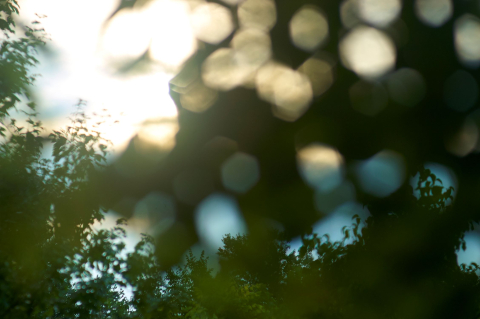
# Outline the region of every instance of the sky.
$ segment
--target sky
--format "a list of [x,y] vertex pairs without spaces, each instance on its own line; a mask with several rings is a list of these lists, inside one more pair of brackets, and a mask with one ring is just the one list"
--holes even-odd
[[[118,120],[119,124],[109,126],[104,129],[105,136],[113,142],[115,152],[122,152],[131,137],[140,130],[143,122],[147,120],[176,117],[176,108],[168,93],[168,81],[173,76],[154,68],[149,73],[133,75],[118,75],[115,66],[143,50],[151,35],[135,28],[134,13],[127,18],[134,21],[126,21],[125,14],[113,19],[109,24],[105,24],[108,17],[114,10],[117,4],[115,0],[94,1],[90,0],[77,1],[41,0],[22,0],[20,4],[21,8],[21,18],[24,22],[39,20],[51,39],[47,44],[52,54],[40,56],[40,64],[36,72],[41,74],[36,83],[36,96],[38,100],[40,115],[46,128],[59,128],[68,123],[67,117],[74,111],[74,106],[80,98],[88,102],[86,109],[88,114],[99,113],[106,108],[114,120]],[[187,52],[182,41],[165,44],[171,53],[185,56],[192,52]],[[173,10],[170,20],[181,14],[180,10]],[[165,33],[165,29],[158,28],[158,33]],[[168,138],[172,138],[172,134],[165,134]],[[174,3],[171,1],[161,1],[167,3]]]
[[[106,24],[107,19],[118,5],[118,0],[20,0],[21,21],[25,23],[38,19],[50,37],[48,44],[50,54],[41,54],[39,67],[34,72],[41,75],[37,80],[35,93],[41,118],[46,129],[58,129],[68,124],[68,116],[75,110],[74,106],[80,98],[87,102],[86,112],[90,114],[106,112],[111,115],[103,129],[104,136],[112,141],[114,154],[120,154],[135,133],[157,142],[159,147],[173,148],[175,134],[178,129],[176,122],[177,110],[168,93],[168,83],[174,74],[165,71],[165,65],[170,71],[177,69],[196,49],[198,31],[191,27],[188,5],[184,1],[166,0],[150,1],[144,9],[124,10]],[[224,233],[242,233],[247,230],[234,198],[221,194],[213,194],[198,207],[197,216],[198,231],[205,245],[218,246]],[[353,200],[339,207],[313,228],[320,233],[329,232],[332,240],[340,240],[342,236],[341,229],[344,225],[350,225],[352,216],[358,213],[366,217],[363,207]],[[132,74],[118,74],[118,66],[130,59],[140,55],[150,46],[155,65],[147,72]],[[388,170],[396,171],[396,154],[384,154],[367,162],[359,165],[360,172],[369,175],[371,169],[377,171],[380,165],[385,172],[380,176],[388,176]],[[127,248],[131,250],[140,237],[140,233],[151,228],[140,216],[130,221],[128,228]],[[480,237],[473,233],[467,236],[467,246],[473,247],[469,254],[463,252],[459,253],[459,261],[466,262],[470,260],[480,262],[480,254],[473,253],[480,244]],[[109,213],[102,227],[113,227],[117,215]],[[144,125],[146,121],[152,121],[169,118],[166,124]],[[437,172],[448,182],[448,175],[439,168]],[[204,33],[214,37],[217,27]],[[299,248],[299,240],[291,244],[293,248]],[[391,180],[376,181],[383,185]],[[365,188],[372,180],[367,178]],[[453,175],[450,184],[455,184]],[[399,185],[404,181],[400,180],[395,183]],[[355,61],[349,63],[356,67]]]
[[[178,128],[175,124],[177,112],[176,108],[168,93],[168,83],[174,74],[165,72],[159,65],[142,74],[120,75],[117,71],[117,65],[143,52],[153,36],[166,43],[165,53],[158,53],[156,57],[165,61],[171,66],[178,67],[183,61],[177,57],[187,58],[194,48],[184,43],[192,40],[189,24],[184,22],[188,19],[186,7],[180,7],[173,1],[161,1],[162,6],[155,8],[148,8],[152,13],[164,12],[158,17],[161,22],[156,25],[156,34],[149,33],[144,30],[149,26],[144,24],[139,28],[139,20],[148,21],[145,16],[149,10],[144,10],[138,14],[131,13],[121,14],[106,24],[107,19],[119,3],[115,0],[74,0],[70,1],[54,0],[20,0],[20,21],[25,24],[35,20],[40,21],[48,36],[47,46],[49,54],[41,53],[39,58],[40,63],[34,72],[40,74],[35,85],[34,92],[38,106],[39,116],[47,130],[59,129],[69,124],[68,118],[75,110],[75,106],[80,99],[87,101],[86,112],[90,117],[94,114],[109,114],[106,125],[100,128],[104,136],[113,142],[113,154],[120,154],[125,148],[132,137],[137,133],[150,139],[158,141],[161,147],[173,147],[174,136]],[[147,225],[140,220],[131,220],[128,229],[127,245],[130,251],[140,238],[140,232],[144,231]],[[167,125],[153,127],[142,125],[146,121],[152,121],[167,118]],[[118,215],[109,213],[102,227],[112,227]],[[176,24],[177,31],[165,27],[169,23]]]

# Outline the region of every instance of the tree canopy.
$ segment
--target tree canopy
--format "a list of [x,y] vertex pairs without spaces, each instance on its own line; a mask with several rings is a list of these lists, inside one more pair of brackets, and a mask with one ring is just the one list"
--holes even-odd
[[[409,199],[387,214],[370,216],[363,224],[357,215],[351,226],[344,228],[344,239],[339,242],[332,242],[325,236],[314,234],[303,238],[303,244],[298,252],[290,250],[284,235],[275,230],[271,232],[260,240],[250,235],[224,236],[224,246],[217,251],[220,258],[220,270],[214,274],[208,269],[206,256],[194,257],[191,251],[187,256],[185,265],[168,271],[160,280],[155,273],[143,272],[142,283],[148,287],[148,295],[140,288],[140,298],[134,297],[135,309],[143,309],[145,318],[165,317],[170,318],[332,318],[411,318],[448,318],[453,317],[474,318],[478,316],[479,281],[477,273],[478,265],[458,266],[455,253],[464,243],[461,231],[456,234],[447,229],[453,214],[452,207],[444,204],[451,196],[448,191],[437,193],[434,174],[424,169],[417,186],[422,192],[419,198],[413,196],[413,189],[403,195]],[[155,261],[145,256],[144,264],[154,265]],[[372,212],[381,213],[379,207],[370,207]],[[425,233],[428,228],[433,228],[432,233]],[[158,272],[158,267],[148,266]]]

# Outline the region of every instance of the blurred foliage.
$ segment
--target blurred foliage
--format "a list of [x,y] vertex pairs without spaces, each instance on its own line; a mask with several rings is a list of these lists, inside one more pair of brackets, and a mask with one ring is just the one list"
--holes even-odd
[[[17,1],[9,1],[0,2],[0,11],[3,17],[0,21],[0,29],[2,32],[2,39],[0,49],[0,118],[3,118],[11,109],[15,108],[15,104],[20,102],[20,97],[24,96],[29,100],[29,86],[35,81],[35,76],[29,72],[29,68],[33,66],[38,62],[35,56],[36,50],[39,46],[43,45],[45,34],[43,29],[37,28],[38,22],[33,22],[31,26],[26,26],[24,32],[24,37],[19,37],[15,32],[15,22],[14,17],[19,11],[19,7]],[[33,109],[34,107],[34,102],[29,102],[28,106]]]
[[[223,240],[224,246],[219,249],[220,269],[216,273],[207,266],[208,259],[203,253],[196,258],[189,250],[184,264],[161,273],[154,252],[153,238],[145,237],[129,260],[131,268],[127,273],[135,287],[132,302],[139,318],[363,318],[479,318],[480,281],[477,274],[478,264],[457,266],[455,251],[464,244],[462,232],[450,235],[443,233],[453,216],[452,206],[444,205],[451,195],[449,190],[435,184],[436,177],[427,170],[422,170],[422,175],[416,188],[423,189],[419,198],[413,196],[413,187],[404,195],[405,203],[380,217],[373,215],[364,222],[356,215],[352,225],[343,229],[344,237],[341,242],[331,242],[327,235],[310,234],[302,238],[303,243],[298,252],[290,249],[283,233],[270,230],[261,240],[250,235],[226,235]],[[374,213],[383,213],[378,207],[370,207]]]
[[[86,125],[86,118],[79,103],[79,111],[74,114],[71,126],[61,131],[54,131],[47,141],[41,134],[45,132],[39,121],[35,120],[35,114],[30,114],[25,127],[20,127],[14,119],[3,125],[5,140],[0,145],[0,301],[0,318],[110,318],[112,313],[128,312],[128,307],[122,299],[122,292],[117,289],[125,285],[120,275],[126,268],[118,254],[124,247],[123,239],[126,233],[120,228],[96,231],[92,228],[94,222],[103,219],[100,203],[89,187],[88,177],[95,169],[105,164],[106,146],[98,133],[90,131]],[[54,143],[51,156],[43,157],[42,148],[45,143]],[[3,115],[4,124],[7,117]]]
[[[122,299],[122,291],[112,289],[124,285],[118,275],[124,270],[118,255],[125,245],[121,242],[125,235],[122,229],[95,231],[92,227],[94,222],[103,219],[100,203],[89,185],[89,175],[105,164],[107,143],[98,133],[89,129],[86,123],[87,118],[83,112],[84,101],[80,101],[68,128],[48,134],[36,118],[35,104],[30,98],[30,90],[36,76],[31,73],[31,67],[38,62],[35,57],[36,50],[44,44],[44,33],[35,21],[23,34],[15,28],[14,18],[19,9],[16,1],[0,1],[0,24],[3,34],[0,50],[0,189],[0,318],[108,318],[112,311],[119,313],[128,311],[128,307]],[[22,113],[26,120],[18,121],[10,116],[16,112]],[[44,154],[44,146],[53,142],[52,154]]]
[[[0,318],[65,318],[65,316],[87,318],[109,318],[108,313],[128,310],[121,297],[122,293],[112,288],[124,286],[123,280],[116,277],[126,269],[118,255],[124,247],[123,239],[126,233],[120,228],[96,231],[92,227],[94,222],[103,219],[100,203],[90,191],[88,176],[105,162],[105,147],[99,134],[91,131],[85,126],[86,116],[79,110],[72,119],[72,124],[65,130],[52,132],[49,140],[43,140],[41,123],[35,120],[35,114],[30,114],[26,127],[20,127],[13,119],[5,126],[5,141],[0,144],[0,301]],[[43,143],[54,143],[51,157],[42,157]]]

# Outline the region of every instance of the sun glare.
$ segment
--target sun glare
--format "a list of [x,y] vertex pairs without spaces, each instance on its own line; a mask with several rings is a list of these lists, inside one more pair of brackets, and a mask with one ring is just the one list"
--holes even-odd
[[[27,22],[39,19],[36,14],[47,16],[40,21],[52,40],[47,43],[55,52],[55,56],[43,57],[38,71],[44,76],[38,79],[37,85],[40,113],[44,114],[42,119],[48,129],[57,129],[68,124],[68,117],[74,110],[73,106],[80,97],[87,102],[86,113],[91,116],[104,110],[111,115],[108,125],[93,126],[97,121],[92,119],[91,128],[102,132],[104,136],[112,141],[115,153],[121,153],[128,144],[131,138],[137,134],[144,139],[160,139],[156,144],[162,148],[171,149],[178,126],[176,118],[177,110],[168,93],[168,82],[172,75],[166,72],[175,72],[197,50],[197,41],[191,25],[191,6],[185,1],[163,0],[151,1],[144,6],[137,6],[121,9],[111,20],[107,20],[119,4],[116,0],[97,1],[92,0],[74,1],[48,0],[22,0],[22,21]],[[142,72],[129,72],[119,76],[116,71],[120,65],[131,63],[148,50],[152,62],[151,69],[140,68]],[[151,125],[152,122],[162,122],[162,118],[171,124],[167,125]]]

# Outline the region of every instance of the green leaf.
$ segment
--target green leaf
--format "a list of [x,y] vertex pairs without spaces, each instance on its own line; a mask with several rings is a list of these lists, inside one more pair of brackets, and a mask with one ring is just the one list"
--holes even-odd
[[60,152],[62,147],[66,144],[67,140],[65,137],[61,136],[60,137],[59,136],[54,144],[53,151],[53,155],[55,159],[55,160],[57,163],[60,159]]

